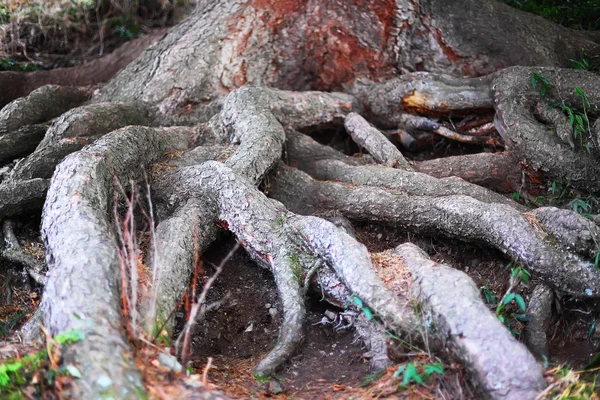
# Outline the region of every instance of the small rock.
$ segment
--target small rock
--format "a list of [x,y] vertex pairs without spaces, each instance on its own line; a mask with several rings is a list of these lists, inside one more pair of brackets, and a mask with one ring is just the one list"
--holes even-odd
[[265,308],[269,309],[270,307],[271,309],[271,304],[270,303],[266,303],[265,306]]
[[265,384],[265,393],[271,395],[277,395],[283,393],[283,388],[281,384],[276,380],[271,380]]
[[252,332],[254,328],[253,323],[249,323],[251,324],[246,328],[245,332]]
[[273,307],[269,309],[269,313],[274,320],[278,313],[278,310],[275,308]]
[[377,239],[380,239],[378,240],[382,239],[383,235],[382,233],[378,233],[377,235]]
[[160,353],[158,357],[158,360],[161,365],[165,368],[177,373],[181,372],[183,369],[182,365],[178,362],[176,358],[170,355],[164,353]]
[[326,310],[324,313],[324,314],[329,320],[333,321],[337,319],[337,313],[333,311],[330,310]]

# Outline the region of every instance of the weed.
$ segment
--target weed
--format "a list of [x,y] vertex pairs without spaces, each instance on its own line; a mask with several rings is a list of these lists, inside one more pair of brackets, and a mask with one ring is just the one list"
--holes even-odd
[[442,363],[438,362],[430,364],[423,365],[423,372],[419,373],[416,367],[413,362],[408,362],[410,363],[400,366],[396,372],[394,373],[393,378],[399,378],[402,374],[402,383],[400,384],[400,388],[405,388],[412,382],[418,384],[422,384],[430,378],[433,374],[444,375],[444,369]]
[[283,226],[286,220],[286,216],[284,215],[282,215],[275,221],[274,226],[275,227],[277,228]]
[[[520,331],[511,327],[514,321],[524,322],[528,321],[528,316],[526,315],[527,307],[524,299],[520,294],[513,292],[520,283],[528,284],[530,279],[530,273],[516,262],[512,261],[506,266],[511,269],[510,284],[508,289],[498,303],[495,311],[496,315],[502,323],[506,325],[509,330],[516,336],[520,336]],[[520,312],[517,312],[512,309],[507,308],[511,303],[515,304]]]
[[[28,355],[21,358],[4,360],[0,364],[0,398],[21,399],[24,388],[28,388],[31,396],[42,398],[47,398],[44,393],[53,388],[59,389],[68,381],[69,377],[80,378],[81,374],[77,368],[72,365],[59,367],[61,347],[74,343],[84,339],[84,334],[80,331],[71,329],[57,335],[53,338],[47,334],[46,345],[42,350]],[[30,393],[32,388],[35,393]]]
[[594,72],[598,72],[600,69],[600,59],[598,56],[590,57],[582,48],[580,58],[576,60],[571,60],[573,69],[585,70]]
[[497,300],[496,296],[493,291],[491,291],[487,285],[480,288],[482,292],[487,303],[495,307],[497,306]]
[[539,91],[541,96],[544,96],[555,86],[549,82],[547,78],[542,75],[539,71],[534,71],[531,75],[531,84],[534,89],[536,89],[539,83]]
[[352,298],[353,302],[360,308],[361,308],[366,317],[369,321],[373,319],[373,312],[358,296],[354,295]]

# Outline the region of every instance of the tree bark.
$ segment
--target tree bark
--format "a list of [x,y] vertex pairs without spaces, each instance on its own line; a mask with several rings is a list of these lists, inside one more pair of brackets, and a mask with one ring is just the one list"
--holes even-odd
[[[529,355],[484,308],[470,279],[446,266],[438,268],[411,244],[398,247],[396,256],[407,266],[403,270],[422,292],[400,291],[387,287],[364,245],[336,225],[309,214],[336,211],[353,220],[394,225],[423,235],[446,236],[500,250],[554,290],[582,298],[600,297],[600,273],[592,266],[600,232],[595,224],[567,210],[546,209],[532,210],[489,189],[533,194],[546,179],[566,181],[593,194],[600,191],[598,164],[600,149],[599,129],[590,129],[585,143],[573,141],[561,112],[547,110],[552,95],[581,108],[576,86],[587,93],[591,104],[600,104],[597,75],[564,69],[584,49],[591,57],[600,53],[600,43],[592,38],[518,11],[494,0],[430,0],[320,1],[200,1],[191,15],[90,96],[88,89],[48,86],[35,90],[25,85],[21,97],[0,110],[0,143],[23,142],[0,156],[6,161],[31,151],[0,185],[0,216],[8,217],[43,205],[42,229],[49,272],[41,308],[44,324],[53,335],[69,328],[80,329],[87,338],[65,349],[64,358],[82,371],[82,378],[73,382],[72,395],[79,398],[113,397],[136,398],[145,394],[124,329],[122,296],[129,296],[120,281],[123,266],[113,210],[114,182],[139,181],[150,167],[157,209],[156,246],[150,259],[162,278],[153,287],[157,305],[147,309],[154,328],[173,326],[169,318],[190,281],[196,250],[204,251],[222,228],[231,231],[256,262],[272,272],[285,310],[278,344],[258,365],[256,374],[271,375],[303,342],[305,285],[314,285],[333,305],[346,306],[357,296],[390,329],[407,339],[448,352],[463,364],[490,398],[533,398],[543,385],[542,372]],[[380,130],[401,128],[409,134],[420,131],[477,144],[494,152],[415,162],[392,145]],[[370,156],[345,155],[298,132],[311,132],[317,140],[330,127],[343,128]],[[452,121],[476,114],[487,121],[493,113],[496,118],[481,137],[449,128]],[[546,95],[531,85],[531,74],[543,75],[553,85]],[[434,325],[420,319],[407,304],[414,301],[429,310]],[[440,277],[455,301],[445,304],[436,284]],[[454,308],[461,308],[474,307],[463,322]],[[501,347],[489,353],[484,348],[493,337]],[[592,121],[598,112],[584,105]],[[536,321],[537,333],[544,323]]]

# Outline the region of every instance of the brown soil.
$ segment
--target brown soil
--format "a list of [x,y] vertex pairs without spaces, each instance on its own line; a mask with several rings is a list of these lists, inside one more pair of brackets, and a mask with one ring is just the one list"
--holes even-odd
[[[260,397],[268,393],[268,386],[257,382],[250,374],[255,363],[275,345],[282,320],[282,311],[272,274],[256,265],[243,250],[239,250],[228,262],[209,293],[208,302],[216,301],[229,293],[229,300],[217,310],[208,314],[206,318],[195,331],[192,354],[193,365],[201,371],[209,356],[214,359],[208,376],[210,381],[226,394],[237,398]],[[328,306],[312,298],[308,305],[305,343],[300,352],[284,366],[277,377],[286,395],[292,395],[296,398],[322,398],[323,389],[342,391],[358,387],[362,379],[370,373],[368,361],[361,357],[365,351],[355,337],[353,330],[335,332],[331,326],[318,324]],[[213,245],[205,255],[205,267],[218,264],[232,246],[232,240]]]

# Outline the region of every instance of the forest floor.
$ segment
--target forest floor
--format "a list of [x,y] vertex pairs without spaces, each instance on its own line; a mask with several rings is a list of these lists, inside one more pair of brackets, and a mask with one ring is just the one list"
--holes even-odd
[[[198,385],[213,388],[233,398],[354,399],[389,398],[424,398],[473,399],[481,396],[468,380],[463,367],[450,359],[440,359],[421,349],[403,350],[394,337],[388,339],[389,354],[394,364],[382,371],[371,371],[369,365],[369,354],[358,339],[353,327],[338,326],[343,310],[327,305],[318,293],[310,293],[305,342],[298,353],[282,368],[274,381],[262,382],[252,375],[253,366],[275,345],[281,323],[282,309],[271,273],[257,266],[242,249],[228,261],[208,294],[208,304],[226,298],[219,308],[208,313],[203,321],[194,328],[190,357],[189,374],[174,373],[157,361],[160,353],[174,351],[157,343],[139,345],[136,356],[152,398],[185,398],[187,392]],[[402,230],[378,225],[355,223],[356,237],[373,253],[383,252],[406,242],[416,243],[437,262],[448,264],[465,272],[474,280],[493,313],[509,285],[511,270],[506,259],[498,252],[450,240],[441,241],[412,235]],[[547,366],[547,381],[557,385],[552,398],[579,391],[583,385],[595,385],[596,375],[585,376],[575,371],[586,365],[597,351],[600,340],[599,314],[597,301],[575,301],[563,296],[553,305],[558,311],[548,333],[551,357]],[[0,48],[0,68],[23,71],[68,66],[92,58],[149,29],[141,26],[138,20],[118,18],[113,20],[105,46],[100,50],[97,33],[87,32],[84,41],[70,40],[74,45],[51,54],[50,47],[60,47],[60,41],[49,40],[44,42],[31,39],[32,51],[9,51],[14,43],[3,36]],[[26,282],[15,267],[0,259],[0,362],[35,354],[46,348],[42,341],[35,344],[21,342],[19,329],[35,312],[40,300],[42,288]],[[44,251],[39,234],[39,216],[15,221],[19,239],[27,252],[43,261]],[[232,237],[222,237],[203,256],[204,271],[208,277],[233,246]],[[477,150],[453,145],[443,139],[429,150],[414,156],[423,159],[444,153],[448,155]],[[503,311],[507,326],[520,341],[523,337],[524,324],[516,318],[517,307],[510,306]],[[47,398],[58,398],[72,377],[63,376],[47,388]],[[184,305],[176,314],[178,322],[173,342],[185,323],[186,309]],[[528,300],[533,285],[519,285],[517,292]],[[8,9],[0,7],[0,21],[7,27]],[[407,373],[413,367],[418,378]],[[345,148],[350,154],[358,149]],[[53,368],[50,362],[41,367]],[[384,261],[374,256],[375,263]]]

